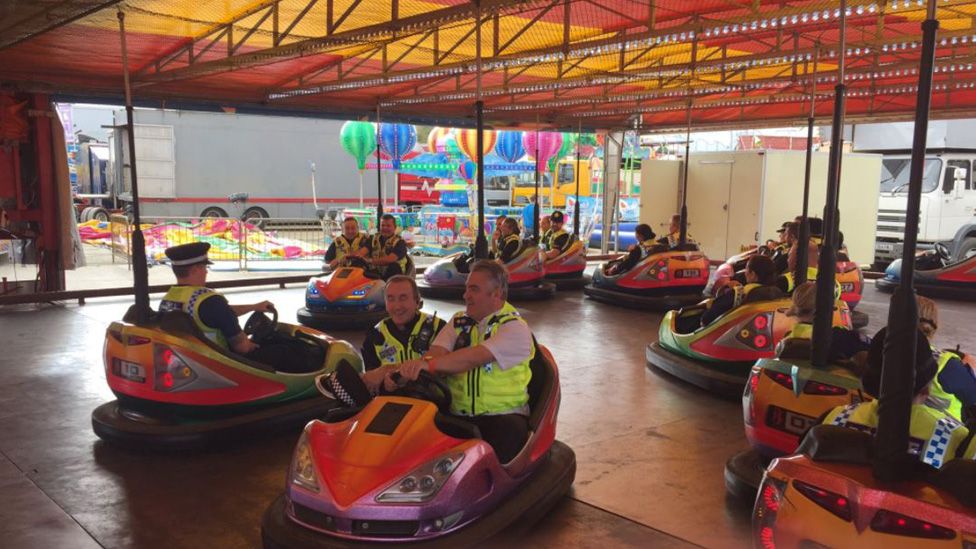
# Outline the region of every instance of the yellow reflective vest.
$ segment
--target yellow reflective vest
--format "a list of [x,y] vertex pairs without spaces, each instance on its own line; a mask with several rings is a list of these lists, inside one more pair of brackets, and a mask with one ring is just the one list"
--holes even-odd
[[[398,235],[394,235],[382,242],[382,235],[378,233],[372,236],[371,254],[373,259],[381,258],[393,253],[395,247],[401,240]],[[401,267],[403,273],[407,273],[407,265],[408,259],[406,255],[395,262]]]
[[944,351],[939,354],[937,362],[937,373],[929,388],[929,399],[933,404],[933,406],[945,411],[954,418],[961,420],[963,405],[959,398],[952,394],[945,391],[939,382],[939,375],[951,359],[955,358],[959,358],[957,354],[951,351]]
[[348,255],[354,254],[357,251],[363,247],[366,235],[362,233],[358,233],[356,237],[351,242],[347,240],[344,235],[339,235],[334,241],[336,248],[336,259],[340,261]]
[[388,317],[374,326],[383,338],[383,343],[375,345],[375,351],[381,365],[397,364],[408,360],[421,359],[428,351],[431,343],[436,335],[444,325],[444,321],[435,316],[421,312],[411,331],[406,345],[393,335],[392,330],[394,326],[392,319]]
[[229,345],[223,334],[219,329],[211,327],[203,323],[199,314],[199,308],[205,299],[219,294],[211,289],[200,286],[188,286],[178,285],[170,288],[161,301],[159,308],[159,312],[176,311],[182,311],[190,315],[198,327],[208,339],[225,349],[229,349]]
[[[452,414],[472,416],[490,414],[522,413],[528,405],[528,394],[527,389],[531,376],[530,364],[537,351],[533,342],[532,351],[526,359],[513,367],[503,370],[497,362],[493,361],[460,374],[450,375],[445,379],[452,395]],[[452,319],[451,325],[457,334],[454,350],[477,346],[493,336],[501,326],[509,322],[524,322],[517,310],[510,304],[506,302],[502,308],[489,319],[486,325],[486,333],[482,334],[477,321],[462,312],[457,313]]]

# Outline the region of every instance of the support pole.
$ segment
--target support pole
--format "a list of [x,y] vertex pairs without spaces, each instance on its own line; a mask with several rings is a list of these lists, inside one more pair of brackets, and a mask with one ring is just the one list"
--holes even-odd
[[539,132],[536,128],[536,141],[535,139],[536,149],[534,152],[535,162],[535,206],[533,209],[533,240],[537,245],[539,242],[539,233],[540,211],[541,206],[540,199],[540,161]]
[[378,230],[383,213],[383,196],[381,168],[380,146],[381,140],[381,120],[379,103],[377,104],[376,113],[376,132],[377,130],[376,147],[377,183],[377,214],[376,221]]
[[483,108],[483,101],[480,100],[476,102],[476,117],[477,129],[476,146],[477,150],[476,154],[477,172],[476,180],[477,188],[477,223],[478,227],[475,245],[475,257],[479,259],[488,258],[488,248],[484,225],[485,221],[484,174],[484,156],[483,145],[484,141]]
[[[835,100],[832,124],[831,146],[828,164],[827,192],[823,218],[824,234],[819,256],[816,298],[816,313],[813,325],[812,365],[816,368],[824,368],[827,363],[831,339],[832,321],[834,307],[837,233],[838,215],[837,209],[841,168],[844,115],[846,104],[846,86],[844,82],[844,74],[846,54],[846,1],[842,0],[840,8],[840,27],[838,77],[838,83],[835,89]],[[807,250],[799,250],[805,254]]]
[[808,118],[807,133],[807,148],[805,162],[805,174],[801,223],[799,228],[798,235],[796,263],[794,275],[795,285],[797,286],[806,282],[809,258],[807,253],[810,237],[810,229],[808,217],[810,183],[813,151],[813,134],[815,118],[816,84],[816,77],[819,53],[819,47],[815,53],[813,66],[812,89],[810,103],[810,114]]
[[573,230],[574,236],[575,234],[578,239],[580,235],[580,207],[579,203],[580,191],[580,160],[581,138],[581,120],[578,127],[576,149],[576,163],[575,174],[576,180],[575,197],[573,217],[574,221]]
[[691,68],[689,82],[689,92],[686,135],[686,150],[684,164],[682,199],[680,218],[679,246],[684,246],[687,242],[687,195],[688,173],[690,162],[690,132],[692,120],[692,108],[694,91],[693,86],[695,78],[698,43],[697,33],[692,43],[691,60]]
[[132,244],[132,258],[134,282],[135,311],[137,325],[148,321],[150,310],[148,284],[148,268],[145,249],[145,239],[141,229],[141,222],[137,174],[137,165],[134,132],[134,119],[127,54],[127,50],[124,12],[120,9],[117,13],[119,22],[125,99],[127,138],[129,150],[129,161],[131,185],[132,208],[134,228],[131,238]]
[[913,281],[922,180],[925,156],[936,39],[939,24],[936,18],[936,0],[929,0],[926,20],[922,24],[923,33],[912,153],[900,284],[895,290],[890,302],[879,402],[879,422],[876,437],[875,460],[873,471],[876,478],[886,482],[905,478],[914,460],[908,455],[911,408],[915,378],[914,358],[916,353],[918,314]]

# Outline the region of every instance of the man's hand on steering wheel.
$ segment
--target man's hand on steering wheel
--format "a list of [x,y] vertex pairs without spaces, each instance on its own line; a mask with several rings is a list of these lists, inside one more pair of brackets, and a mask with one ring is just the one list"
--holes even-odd
[[427,361],[416,359],[402,362],[397,370],[403,378],[409,381],[413,381],[417,379],[421,371],[426,371],[428,368]]
[[273,303],[269,301],[265,300],[265,301],[260,302],[253,305],[253,311],[265,312],[270,313],[274,311],[275,307]]

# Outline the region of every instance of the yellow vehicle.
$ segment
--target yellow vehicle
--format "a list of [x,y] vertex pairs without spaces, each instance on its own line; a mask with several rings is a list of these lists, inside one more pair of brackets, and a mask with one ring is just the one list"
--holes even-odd
[[[543,206],[550,206],[556,208],[566,208],[567,196],[574,196],[576,192],[576,157],[566,157],[558,163],[556,172],[557,176],[556,189],[552,189],[552,174],[544,173],[540,183],[540,198]],[[594,169],[602,169],[602,163],[599,159],[585,160],[581,159],[579,163],[580,171],[580,197],[595,196],[598,192],[598,185],[594,178]],[[528,204],[529,198],[535,191],[535,173],[527,172],[520,175],[512,191],[512,205],[517,206]]]

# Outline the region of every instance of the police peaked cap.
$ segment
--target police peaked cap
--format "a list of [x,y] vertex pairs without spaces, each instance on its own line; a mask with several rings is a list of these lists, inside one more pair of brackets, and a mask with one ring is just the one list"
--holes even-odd
[[176,266],[185,266],[198,264],[202,263],[207,264],[213,264],[209,260],[207,255],[211,245],[205,242],[195,242],[172,247],[165,249],[165,254],[170,260],[171,265]]

